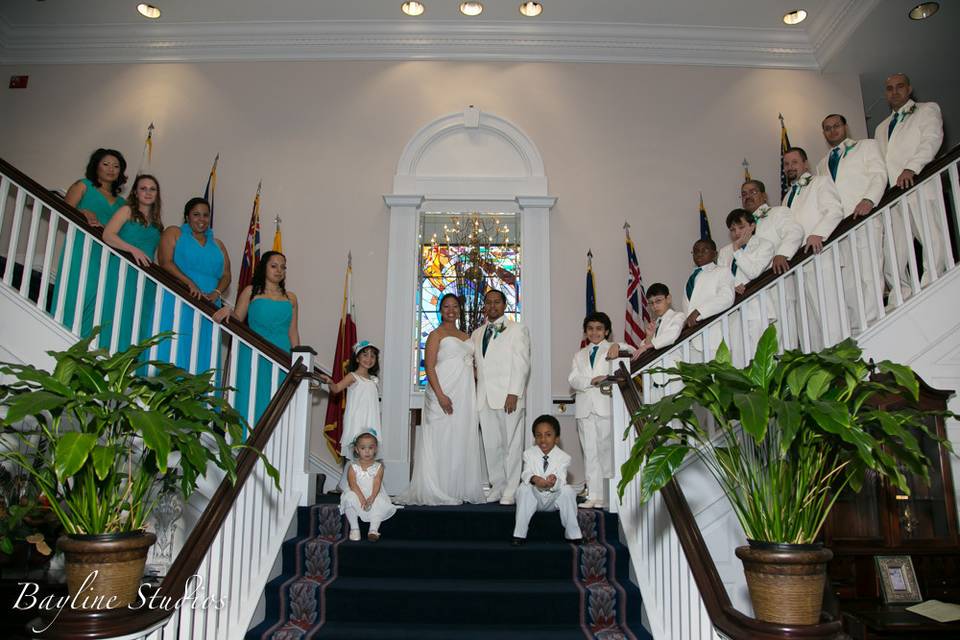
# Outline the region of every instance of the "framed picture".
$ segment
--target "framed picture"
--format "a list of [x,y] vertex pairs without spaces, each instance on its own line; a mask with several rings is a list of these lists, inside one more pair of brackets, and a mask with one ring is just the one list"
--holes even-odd
[[888,604],[913,603],[922,601],[918,583],[910,556],[876,556],[875,559],[880,580],[884,602]]

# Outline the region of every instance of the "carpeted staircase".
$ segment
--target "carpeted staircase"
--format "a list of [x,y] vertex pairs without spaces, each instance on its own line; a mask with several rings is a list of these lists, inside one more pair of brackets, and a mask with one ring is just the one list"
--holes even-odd
[[346,541],[347,526],[336,505],[328,503],[300,509],[298,535],[283,545],[283,574],[266,585],[266,620],[246,634],[247,640],[298,640],[302,638],[385,639],[582,639],[651,638],[640,624],[641,606],[639,590],[627,579],[629,562],[626,549],[617,540],[617,516],[597,510],[580,510],[579,516],[586,543],[579,546],[565,542],[557,513],[536,513],[527,544],[516,548],[510,545],[515,509],[498,505],[447,507],[406,507],[381,526],[383,537],[379,543],[362,542]]

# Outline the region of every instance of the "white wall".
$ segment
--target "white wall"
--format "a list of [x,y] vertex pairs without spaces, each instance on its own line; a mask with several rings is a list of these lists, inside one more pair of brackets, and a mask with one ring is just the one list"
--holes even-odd
[[301,340],[319,350],[321,362],[328,363],[334,346],[346,253],[352,249],[359,336],[382,343],[386,278],[387,212],[380,196],[391,191],[397,161],[406,142],[426,123],[471,104],[513,122],[531,137],[543,156],[552,195],[560,199],[551,214],[553,394],[566,395],[569,358],[580,339],[586,250],[593,248],[599,307],[612,315],[616,335],[622,335],[626,268],[622,224],[629,219],[645,283],[662,280],[678,292],[690,269],[689,247],[698,234],[697,197],[702,189],[715,238],[723,238],[723,216],[737,204],[744,156],[750,160],[752,174],[778,193],[779,111],[785,116],[792,142],[807,148],[815,160],[824,150],[818,122],[828,112],[846,113],[856,137],[866,134],[858,78],[798,71],[606,64],[405,62],[277,62],[263,63],[1,66],[3,74],[29,74],[29,89],[0,91],[0,155],[49,188],[65,188],[81,175],[89,153],[99,145],[120,148],[135,174],[148,122],[156,123],[152,170],[162,183],[165,222],[179,222],[184,200],[202,192],[214,154],[221,152],[215,230],[230,250],[236,275],[256,184],[263,179],[263,243],[270,245],[273,215],[281,214],[290,270],[287,283],[301,298]]

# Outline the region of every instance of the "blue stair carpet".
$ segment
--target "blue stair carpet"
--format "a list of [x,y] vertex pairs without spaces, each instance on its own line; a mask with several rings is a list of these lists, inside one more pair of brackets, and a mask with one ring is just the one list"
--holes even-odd
[[381,542],[368,543],[364,524],[362,542],[347,542],[348,526],[334,503],[300,508],[297,536],[283,543],[283,573],[266,585],[266,616],[264,622],[249,631],[246,640],[367,639],[475,639],[518,640],[584,638],[602,640],[651,638],[641,625],[640,591],[628,580],[629,560],[626,549],[618,540],[617,516],[597,510],[580,510],[578,514],[585,541],[581,546],[565,542],[557,513],[535,513],[526,545],[510,546],[515,508],[496,505],[466,505],[455,507],[406,507],[381,525]]

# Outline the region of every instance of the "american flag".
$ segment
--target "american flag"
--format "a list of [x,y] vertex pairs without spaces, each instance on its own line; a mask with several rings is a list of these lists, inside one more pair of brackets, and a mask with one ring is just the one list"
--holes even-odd
[[253,209],[243,252],[237,292],[237,298],[246,287],[251,284],[253,274],[260,256],[260,226],[259,222],[261,183],[258,187],[254,201]]
[[781,126],[781,148],[780,152],[781,158],[781,169],[780,173],[781,191],[781,201],[785,196],[790,187],[790,183],[786,176],[783,161],[783,156],[791,146],[782,114],[778,115]]
[[630,224],[625,222],[626,243],[628,274],[626,297],[627,301],[626,307],[624,336],[627,343],[636,348],[645,340],[645,327],[651,320],[647,305],[647,301],[634,245],[629,232]]

